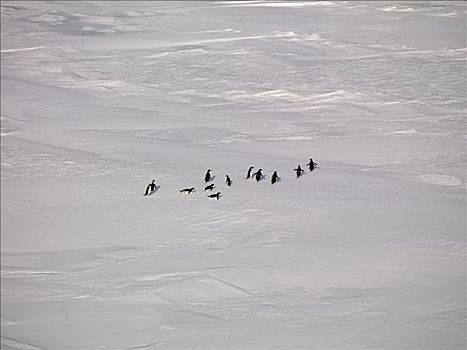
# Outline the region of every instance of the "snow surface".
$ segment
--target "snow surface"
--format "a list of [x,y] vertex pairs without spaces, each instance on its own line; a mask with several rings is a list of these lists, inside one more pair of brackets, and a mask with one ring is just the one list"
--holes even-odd
[[[199,2],[114,2],[2,1],[1,8],[1,176],[2,349],[464,349],[466,345],[465,185],[466,11],[465,2],[227,1]],[[223,196],[218,201],[206,198],[203,179],[207,168],[213,169],[214,183]],[[259,183],[243,179],[249,166],[263,168],[267,179]],[[303,169],[311,156],[320,167],[296,180],[293,170],[300,163]],[[142,197],[152,178],[161,187],[149,197]],[[268,180],[275,169],[283,180],[274,186]],[[179,189],[193,186],[199,190],[190,195],[180,194]],[[223,182],[226,173],[235,181],[229,189]]]

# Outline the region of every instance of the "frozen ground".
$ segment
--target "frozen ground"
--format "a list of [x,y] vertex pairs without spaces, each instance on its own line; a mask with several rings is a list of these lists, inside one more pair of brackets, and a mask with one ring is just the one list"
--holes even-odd
[[[466,5],[462,2],[260,2],[77,2],[1,1],[1,270],[1,350],[24,349],[76,350],[119,349],[466,349],[465,187]],[[213,168],[214,182],[223,195],[219,202],[205,197],[203,179],[206,168]],[[296,180],[292,169],[313,157],[321,168]],[[267,179],[260,183],[243,179],[250,164],[265,171]],[[141,196],[153,178],[161,187],[153,196]],[[268,180],[275,169],[283,181],[273,186]],[[193,186],[199,190],[190,196],[179,194],[180,189]],[[227,172],[235,180],[227,190],[222,180]]]

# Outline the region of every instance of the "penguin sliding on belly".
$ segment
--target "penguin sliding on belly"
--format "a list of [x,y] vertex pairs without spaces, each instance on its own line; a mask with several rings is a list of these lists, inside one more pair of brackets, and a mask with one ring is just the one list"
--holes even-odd
[[186,188],[181,190],[180,193],[189,194],[190,194],[195,191],[195,188],[193,187],[189,188]]
[[222,193],[218,192],[215,194],[208,195],[208,196],[210,199],[214,199],[219,200],[221,194]]
[[215,186],[214,184],[209,184],[211,185],[206,186],[204,190],[207,191],[211,191],[213,190]]

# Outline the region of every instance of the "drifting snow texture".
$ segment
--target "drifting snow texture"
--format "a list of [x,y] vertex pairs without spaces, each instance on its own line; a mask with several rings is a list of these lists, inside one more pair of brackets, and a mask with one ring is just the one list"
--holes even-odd
[[[199,2],[1,2],[2,159],[1,223],[2,243],[2,349],[455,349],[465,349],[465,58],[465,4],[461,2],[229,1]],[[203,179],[206,169],[213,169],[215,190],[223,193],[219,201],[207,199]],[[320,167],[296,180],[292,170],[312,157]],[[249,165],[264,169],[266,180],[259,183],[244,178]],[[142,197],[152,178],[161,187],[150,197]],[[276,169],[283,181],[271,186],[270,175]],[[180,188],[197,187],[192,195],[179,194]],[[225,173],[235,181],[230,189],[223,184]]]

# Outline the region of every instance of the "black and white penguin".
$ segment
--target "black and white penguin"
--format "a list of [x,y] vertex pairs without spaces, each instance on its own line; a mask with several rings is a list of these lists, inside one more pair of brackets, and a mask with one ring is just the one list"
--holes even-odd
[[211,169],[207,170],[207,171],[205,175],[205,181],[206,183],[210,181],[211,179],[211,173],[210,175]]
[[215,186],[214,184],[209,184],[211,185],[206,186],[204,190],[206,191],[210,190],[208,191],[212,191],[213,190]]
[[149,184],[146,189],[146,193],[143,195],[146,196],[151,192],[154,192],[155,191],[157,187],[155,183],[155,180],[152,180],[152,183]]
[[264,175],[262,174],[262,170],[264,170],[260,168],[258,171],[253,174],[253,177],[254,175],[257,182],[258,182],[263,179],[264,179]]
[[195,188],[193,187],[189,188],[186,188],[181,190],[180,193],[182,193],[191,194],[194,190],[195,192]]
[[314,163],[312,158],[310,158],[310,162],[307,164],[306,164],[309,168],[310,172],[314,170],[315,166],[319,164],[315,163]]
[[229,187],[231,186],[232,182],[231,178],[230,178],[228,174],[227,176],[226,174],[225,179],[226,186],[230,186]]
[[251,176],[252,169],[253,171],[254,166],[251,166],[248,170],[247,174],[246,179],[249,179],[253,176]]
[[219,200],[221,193],[222,192],[218,192],[215,194],[208,195],[209,198],[214,199],[214,198],[218,200]]
[[280,177],[278,176],[277,171],[274,171],[274,172],[271,179],[271,184],[274,184],[280,181]]
[[296,177],[298,178],[302,176],[305,171],[302,169],[301,168],[299,164],[298,167],[295,169],[293,170],[296,171]]

